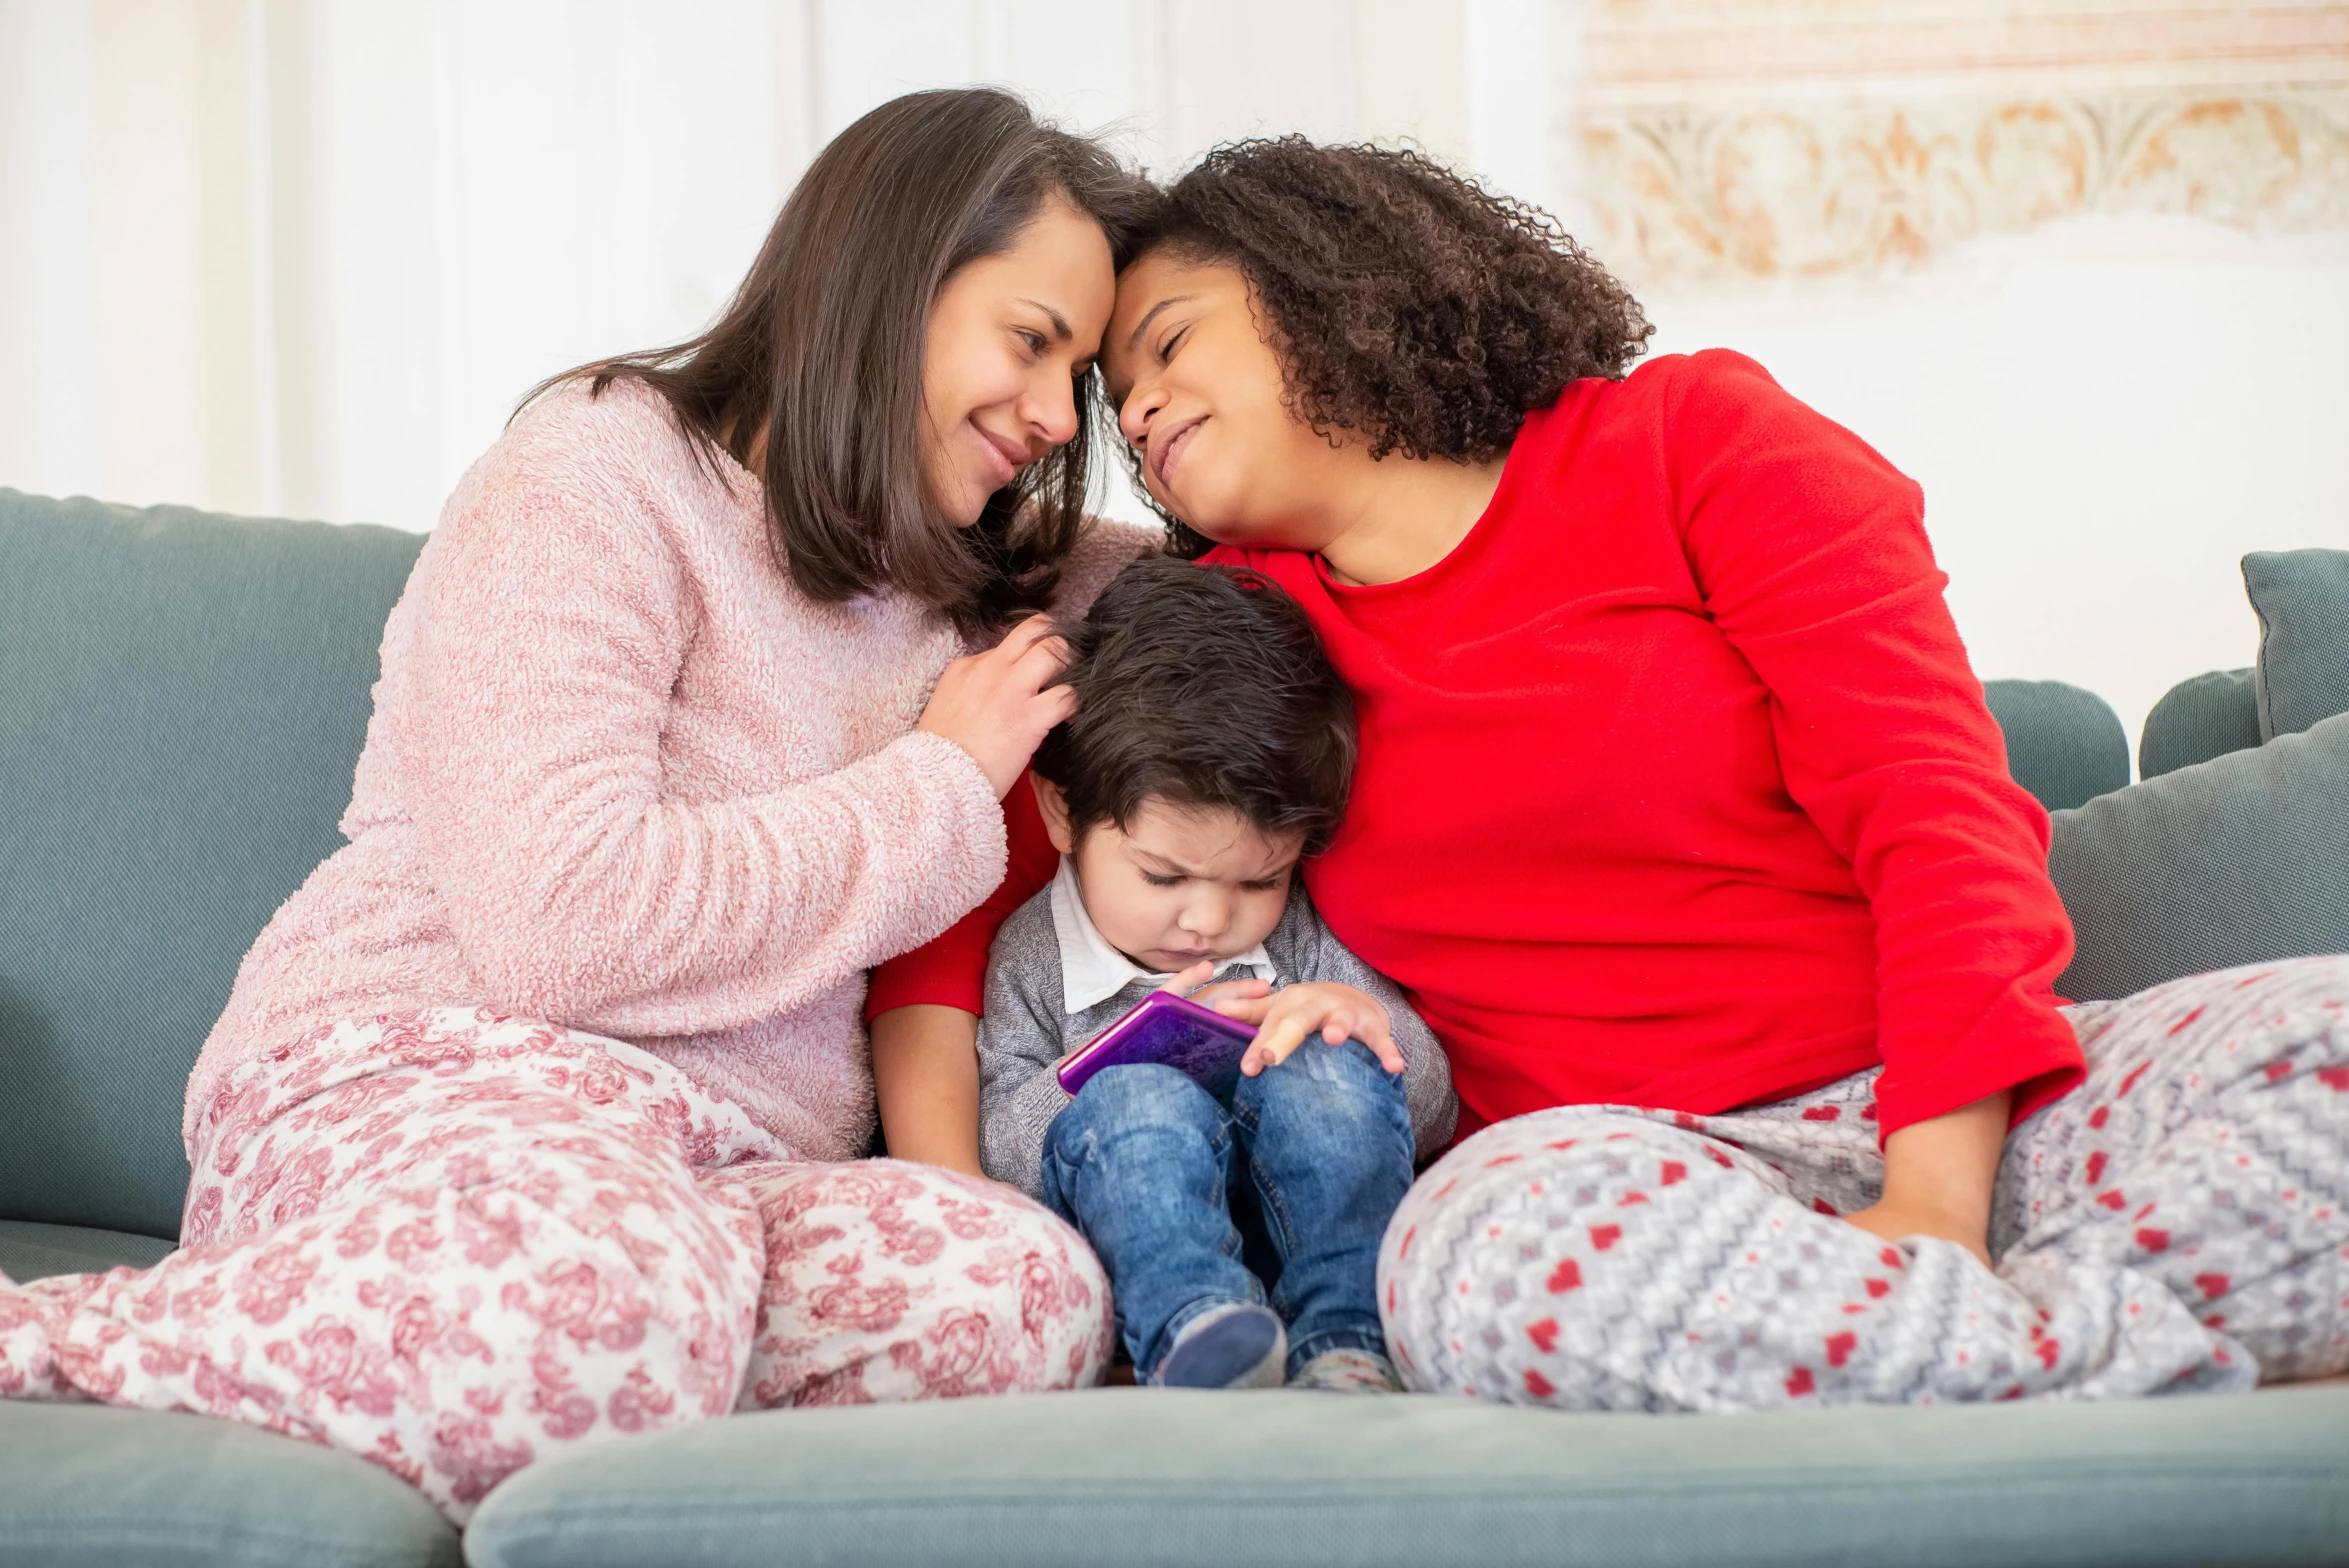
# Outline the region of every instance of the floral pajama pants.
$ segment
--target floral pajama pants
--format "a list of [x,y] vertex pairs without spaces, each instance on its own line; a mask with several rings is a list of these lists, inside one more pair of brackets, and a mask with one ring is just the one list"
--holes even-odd
[[2013,1129],[1996,1180],[1988,1269],[1958,1244],[1920,1236],[1895,1246],[1834,1217],[1875,1202],[1882,1182],[1871,1071],[1790,1100],[1716,1116],[1569,1106],[1488,1127],[1453,1150],[1414,1185],[1384,1236],[1378,1282],[1387,1337],[1407,1386],[1500,1402],[1588,1410],[1711,1411],[2030,1398],[2092,1399],[2232,1388],[2349,1370],[2349,957],[2236,969],[2068,1010],[2089,1062],[2086,1082]]
[[1056,1389],[1097,1382],[1110,1350],[1109,1295],[1101,1269],[1076,1233],[1040,1207],[994,1184],[904,1162],[798,1163],[736,1106],[699,1090],[670,1064],[626,1044],[530,1021],[454,1007],[342,1025],[238,1070],[200,1118],[182,1247],[153,1268],[0,1284],[0,1394],[211,1414],[354,1452],[412,1483],[460,1524],[498,1481],[538,1459],[590,1444],[750,1408]]

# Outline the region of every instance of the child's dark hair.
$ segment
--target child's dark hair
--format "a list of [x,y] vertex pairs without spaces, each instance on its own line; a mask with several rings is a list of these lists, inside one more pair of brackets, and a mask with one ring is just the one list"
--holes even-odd
[[1083,619],[1062,628],[1074,656],[1064,676],[1080,698],[1078,714],[1051,731],[1032,759],[1034,771],[1061,789],[1077,836],[1104,821],[1128,827],[1146,802],[1233,810],[1266,835],[1301,834],[1307,856],[1326,848],[1341,819],[1357,751],[1353,705],[1305,613],[1283,589],[1256,572],[1152,556],[1133,563],[1108,584]]

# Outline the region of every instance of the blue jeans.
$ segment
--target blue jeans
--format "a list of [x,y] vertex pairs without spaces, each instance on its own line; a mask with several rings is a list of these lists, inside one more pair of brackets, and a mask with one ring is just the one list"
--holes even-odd
[[[1125,1347],[1148,1382],[1185,1324],[1202,1312],[1233,1301],[1270,1305],[1289,1327],[1289,1375],[1315,1355],[1344,1347],[1385,1354],[1375,1292],[1376,1259],[1383,1231],[1412,1180],[1413,1141],[1400,1076],[1386,1073],[1369,1050],[1353,1040],[1334,1048],[1315,1038],[1255,1078],[1240,1078],[1227,1105],[1175,1069],[1156,1065],[1118,1066],[1097,1073],[1047,1130],[1042,1173],[1046,1201],[1085,1235],[1108,1270]],[[1257,1255],[1272,1281],[1269,1293],[1243,1254]]]

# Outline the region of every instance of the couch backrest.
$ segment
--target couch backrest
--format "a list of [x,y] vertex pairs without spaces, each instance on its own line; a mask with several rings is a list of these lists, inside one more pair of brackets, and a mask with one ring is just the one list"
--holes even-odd
[[0,489],[0,1073],[0,1216],[176,1236],[187,1173],[178,1130],[187,1071],[223,1004],[240,959],[275,909],[341,841],[336,831],[365,731],[383,624],[424,538],[390,529],[228,518],[168,506],[140,511],[85,500],[53,501]]
[[2328,718],[2349,712],[2349,550],[2318,547],[2278,552],[2253,552],[2241,558],[2242,577],[2261,630],[2256,667],[2207,673],[2181,682],[2155,704],[2145,720],[2139,755],[2141,777],[2146,780],[2260,745],[2282,735],[2306,732]]
[[2139,750],[2139,778],[2145,781],[2240,750],[2258,747],[2262,742],[2255,669],[2216,670],[2190,678],[2171,688],[2149,711],[2143,725]]
[[2011,776],[2051,811],[2080,806],[2095,797],[2130,784],[2130,757],[2126,731],[2117,714],[2102,698],[2085,689],[2057,681],[1994,680],[1985,683],[1985,701],[2004,734]]

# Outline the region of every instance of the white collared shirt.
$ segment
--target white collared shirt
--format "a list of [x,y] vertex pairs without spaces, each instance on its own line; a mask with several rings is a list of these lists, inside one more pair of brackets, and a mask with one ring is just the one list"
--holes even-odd
[[[1172,976],[1143,969],[1101,936],[1084,904],[1071,857],[1063,856],[1050,890],[1050,908],[1058,944],[1065,1011],[1074,1015],[1109,999],[1140,979],[1156,988]],[[1237,978],[1227,971],[1242,969],[1270,984],[1277,974],[1263,941],[1247,953],[1219,961],[1213,979]]]

